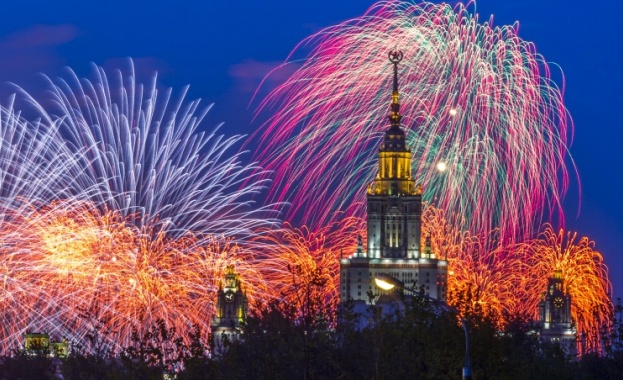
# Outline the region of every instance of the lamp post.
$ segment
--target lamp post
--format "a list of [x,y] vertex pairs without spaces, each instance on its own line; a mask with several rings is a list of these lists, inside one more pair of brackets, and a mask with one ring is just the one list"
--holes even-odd
[[[421,295],[425,298],[430,300],[434,303],[441,306],[447,310],[459,315],[465,336],[466,348],[465,364],[462,370],[462,380],[472,380],[471,361],[469,347],[469,333],[466,321],[463,317],[460,316],[457,309],[449,305],[443,301],[426,295]],[[414,290],[406,287],[403,282],[387,274],[377,274],[375,277],[375,282],[378,287],[384,290],[390,290],[397,288],[411,292],[415,294]]]

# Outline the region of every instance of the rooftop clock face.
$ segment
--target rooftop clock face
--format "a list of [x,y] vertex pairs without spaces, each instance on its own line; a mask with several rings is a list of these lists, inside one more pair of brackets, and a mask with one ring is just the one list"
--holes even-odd
[[561,308],[563,305],[563,298],[561,297],[556,297],[553,302],[555,308]]
[[230,291],[229,291],[225,293],[225,298],[226,302],[230,303],[233,302],[234,298],[234,293]]

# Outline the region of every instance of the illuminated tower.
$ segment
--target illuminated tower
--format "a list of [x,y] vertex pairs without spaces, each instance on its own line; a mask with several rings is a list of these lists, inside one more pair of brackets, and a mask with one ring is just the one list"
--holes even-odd
[[362,238],[356,252],[350,257],[341,259],[341,300],[352,298],[357,301],[369,301],[368,292],[378,295],[383,292],[374,284],[374,276],[378,273],[388,274],[404,282],[406,286],[415,289],[423,289],[426,294],[434,298],[445,299],[447,262],[436,258],[429,245],[422,250],[421,241],[422,189],[416,184],[412,174],[412,157],[410,149],[407,145],[405,133],[401,127],[401,123],[398,81],[398,64],[404,55],[398,50],[389,53],[389,59],[393,66],[393,87],[389,127],[386,131],[378,153],[378,169],[376,177],[367,189],[367,250],[363,249]]
[[562,272],[558,270],[554,272],[554,276],[548,279],[548,285],[547,290],[538,306],[539,310],[540,338],[543,342],[557,343],[570,354],[575,354],[577,337],[576,330],[571,315],[571,298],[569,294],[565,292],[562,276]]
[[217,301],[216,314],[213,318],[212,325],[212,335],[215,339],[218,343],[224,334],[235,334],[246,317],[248,308],[248,301],[246,296],[242,290],[241,283],[239,276],[235,273],[233,264],[226,268],[224,288],[222,282],[219,288],[217,295]]

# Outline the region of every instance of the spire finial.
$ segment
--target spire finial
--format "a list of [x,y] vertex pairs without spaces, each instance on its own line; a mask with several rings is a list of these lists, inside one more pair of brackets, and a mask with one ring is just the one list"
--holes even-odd
[[399,112],[400,106],[399,102],[398,81],[398,71],[397,67],[399,62],[403,59],[403,52],[399,50],[393,49],[388,54],[389,61],[394,65],[394,76],[392,97],[391,112],[390,117],[391,125],[399,127],[400,125],[401,117]]

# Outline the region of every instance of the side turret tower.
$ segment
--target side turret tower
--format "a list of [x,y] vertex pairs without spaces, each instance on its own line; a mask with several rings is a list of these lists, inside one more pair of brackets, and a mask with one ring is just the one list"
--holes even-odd
[[216,314],[213,318],[212,325],[212,335],[216,343],[220,342],[223,334],[228,335],[237,333],[241,323],[246,319],[248,308],[248,301],[246,295],[243,291],[241,282],[238,275],[235,271],[233,264],[226,267],[224,286],[222,282],[217,293],[217,301]]
[[559,344],[568,354],[575,355],[577,352],[577,332],[573,323],[571,312],[571,297],[565,290],[561,271],[557,269],[552,277],[548,278],[548,287],[541,301],[538,305],[539,311],[540,339],[545,342],[554,343]]

